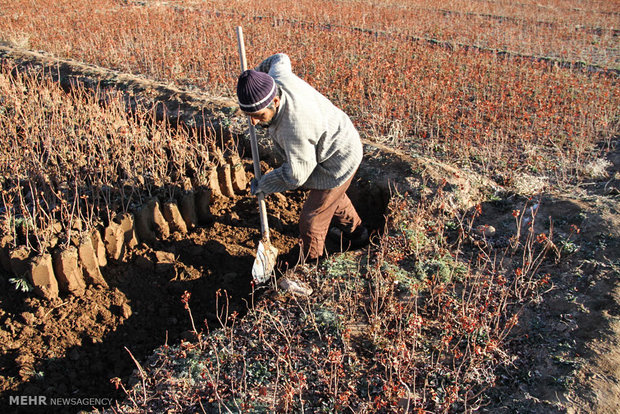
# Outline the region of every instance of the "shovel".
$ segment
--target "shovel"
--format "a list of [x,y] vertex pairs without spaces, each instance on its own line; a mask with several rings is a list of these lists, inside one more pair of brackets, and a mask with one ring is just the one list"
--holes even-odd
[[[278,253],[278,250],[270,243],[269,236],[269,230],[267,218],[266,206],[263,193],[257,193],[259,209],[261,232],[262,238],[258,245],[256,257],[252,269],[252,275],[253,279],[256,284],[262,284],[268,281],[273,271]],[[254,172],[256,180],[260,180],[261,173],[256,132],[251,120],[250,116],[247,117],[250,134],[251,148],[253,162]],[[241,64],[241,73],[247,69],[247,63],[246,59],[242,28],[238,26],[237,31],[238,45]]]

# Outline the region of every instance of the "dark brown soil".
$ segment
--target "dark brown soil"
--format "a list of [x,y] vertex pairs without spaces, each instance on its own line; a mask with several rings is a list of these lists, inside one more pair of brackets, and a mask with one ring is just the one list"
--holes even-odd
[[[124,394],[110,383],[111,378],[120,377],[125,384],[136,367],[128,351],[140,362],[156,348],[166,343],[177,343],[181,338],[191,336],[192,324],[180,298],[186,290],[191,293],[190,305],[198,331],[220,327],[218,316],[222,311],[244,313],[249,300],[256,299],[251,284],[251,270],[260,237],[257,200],[247,194],[232,198],[221,197],[210,205],[211,220],[184,235],[172,234],[169,238],[128,250],[119,261],[109,260],[107,266],[101,269],[109,288],[89,286],[83,296],[65,295],[51,301],[18,291],[8,280],[12,276],[0,273],[0,412],[30,412],[34,407],[9,405],[9,396],[45,396],[87,398],[125,398]],[[34,66],[53,67],[59,82],[69,88],[77,81],[90,85],[112,85],[126,91],[132,91],[143,100],[165,102],[167,115],[201,125],[200,117],[208,116],[214,123],[235,104],[228,100],[172,90],[166,85],[71,61],[63,61],[29,51],[23,52],[3,48],[0,57],[11,60],[22,67]],[[298,240],[298,216],[305,197],[304,191],[267,196],[267,207],[272,242],[279,250],[278,270],[295,265],[299,257]],[[372,185],[364,174],[359,174],[349,192],[363,220],[373,229],[381,229],[389,193]],[[59,407],[59,412],[77,411],[80,407]],[[267,158],[272,154],[261,147],[261,158]],[[252,171],[251,162],[246,158],[244,162],[246,171]],[[327,244],[328,251],[338,251],[340,246]],[[250,156],[249,145],[245,145],[244,156]],[[51,411],[49,407],[38,407],[44,412]],[[372,177],[377,174],[371,169],[367,170]]]
[[[84,398],[124,398],[123,394],[109,381],[118,376],[125,382],[136,367],[128,351],[139,361],[144,360],[158,345],[178,343],[181,338],[191,339],[191,320],[180,298],[186,290],[192,295],[189,303],[197,329],[206,331],[220,326],[218,317],[235,312],[244,315],[248,301],[258,300],[259,292],[254,292],[251,282],[251,270],[260,236],[257,200],[248,194],[233,199],[222,197],[210,204],[211,222],[196,228],[186,235],[175,233],[166,241],[159,240],[149,246],[142,244],[129,251],[118,261],[111,261],[101,271],[110,288],[90,285],[83,296],[66,295],[50,301],[16,291],[4,274],[0,282],[2,287],[0,314],[0,393],[4,395],[37,395]],[[272,243],[279,249],[278,270],[294,265],[298,257],[298,216],[305,197],[304,191],[284,193],[266,197]],[[23,407],[7,406],[1,412],[26,412]],[[361,215],[378,225],[377,210],[373,210],[371,216]],[[333,251],[339,248],[330,244],[328,248]],[[353,197],[360,191],[352,188]],[[8,404],[7,397],[1,403]]]
[[[113,377],[126,378],[135,367],[125,347],[140,361],[155,348],[167,342],[174,343],[192,326],[180,297],[185,290],[192,294],[190,305],[200,329],[204,327],[205,319],[214,325],[217,321],[216,292],[220,289],[227,292],[230,311],[243,312],[250,293],[250,270],[259,236],[255,201],[247,196],[236,200],[222,199],[211,206],[214,221],[207,226],[197,228],[187,236],[173,235],[168,241],[158,241],[152,246],[140,245],[116,263],[110,263],[102,270],[110,289],[90,286],[83,297],[67,296],[50,302],[19,293],[3,278],[1,343],[2,351],[1,391],[5,395],[47,395],[92,397],[119,396],[108,380]],[[294,194],[292,203],[277,210],[273,198],[269,207],[281,220],[274,222],[273,241],[282,252],[287,252],[295,243],[295,223],[301,194]],[[172,253],[175,258],[168,263],[164,252]],[[220,296],[220,305],[226,302],[225,296]]]

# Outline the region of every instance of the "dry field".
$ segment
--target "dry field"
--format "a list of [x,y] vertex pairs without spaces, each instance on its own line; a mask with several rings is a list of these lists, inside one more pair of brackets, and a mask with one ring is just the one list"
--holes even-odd
[[[568,1],[546,5],[476,2],[481,13],[474,14],[462,3],[448,4],[459,13],[446,14],[423,3],[345,2],[270,2],[268,9],[254,10],[243,2],[164,2],[84,1],[70,2],[6,2],[0,24],[5,42],[175,84],[202,89],[216,95],[231,95],[238,67],[233,27],[245,26],[250,62],[255,62],[277,51],[288,51],[297,72],[351,114],[366,137],[388,139],[392,145],[414,145],[417,152],[445,157],[484,169],[486,173],[506,175],[519,170],[549,171],[554,180],[581,173],[577,166],[586,164],[593,156],[592,145],[612,135],[619,96],[614,84],[620,64],[617,37],[612,30],[619,14],[617,3],[591,2],[586,11]],[[610,70],[612,75],[579,70],[581,61]],[[477,14],[512,17],[518,22],[481,17]],[[577,70],[557,70],[565,61]],[[493,51],[506,51],[517,58],[506,58]],[[609,56],[599,60],[591,49]],[[535,30],[544,28],[549,34],[538,34]],[[537,60],[551,57],[554,64]],[[488,24],[501,25],[500,29],[488,28]],[[468,32],[482,39],[465,37]],[[593,29],[585,35],[580,28]],[[438,42],[436,48],[426,40]],[[552,46],[560,40],[563,46]]]
[[[619,196],[620,56],[618,1],[374,1],[274,0],[263,6],[237,1],[19,1],[0,1],[0,343],[0,404],[3,412],[94,410],[110,412],[507,412],[610,412],[620,409],[618,382],[620,378]],[[253,287],[249,273],[259,236],[256,202],[246,187],[252,171],[244,120],[236,110],[233,93],[239,65],[234,27],[243,26],[250,65],[275,52],[289,53],[295,71],[350,115],[365,141],[365,158],[350,194],[374,235],[369,247],[356,252],[329,245],[330,257],[318,266],[297,264],[297,217],[305,196],[303,190],[267,197],[273,240],[281,254],[276,276],[300,279],[315,289],[311,297],[296,297],[275,287]],[[20,396],[81,399],[54,406],[23,407]],[[266,139],[260,139],[264,170],[277,166]]]

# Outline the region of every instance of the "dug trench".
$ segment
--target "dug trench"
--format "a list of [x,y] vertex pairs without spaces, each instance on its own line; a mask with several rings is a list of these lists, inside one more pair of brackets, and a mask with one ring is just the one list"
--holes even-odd
[[[37,407],[14,404],[20,396],[44,396],[49,402],[53,398],[72,398],[121,399],[126,396],[109,381],[117,376],[126,384],[138,361],[143,361],[156,347],[192,339],[192,319],[181,298],[188,292],[191,315],[198,331],[205,332],[216,329],[233,313],[243,315],[252,301],[260,300],[260,291],[254,290],[251,281],[251,270],[260,237],[257,200],[244,188],[227,195],[212,195],[206,216],[195,228],[125,247],[118,257],[107,257],[100,269],[105,282],[88,285],[77,295],[61,291],[58,297],[46,298],[17,290],[9,281],[10,271],[0,272],[0,344],[0,405],[2,412],[25,412]],[[233,111],[228,100],[206,98],[198,93],[180,94],[166,85],[70,61],[63,61],[27,51],[2,49],[2,58],[13,63],[16,71],[34,67],[47,69],[67,91],[78,84],[92,89],[107,85],[158,108],[158,116],[167,116],[169,120],[204,125],[207,116],[209,127],[213,129]],[[306,195],[303,190],[270,195],[266,199],[272,243],[280,250],[275,274],[279,275],[298,260],[298,217]],[[390,190],[389,175],[379,183],[375,178],[386,156],[366,159],[348,192],[365,224],[374,232],[382,229]],[[248,179],[253,176],[248,142],[238,136],[243,167]],[[261,144],[261,156],[267,160],[262,166],[267,170],[275,162],[267,145]],[[342,246],[327,242],[328,253],[341,250]],[[127,97],[130,109],[136,104],[135,98]],[[58,412],[68,412],[66,406],[58,406]],[[38,407],[47,413],[55,407]],[[77,410],[90,407],[72,406]]]
[[[250,272],[260,234],[257,203],[245,190],[232,197],[217,198],[209,205],[210,219],[185,234],[173,233],[170,237],[131,248],[118,260],[111,260],[101,270],[109,288],[91,285],[79,296],[64,294],[50,301],[17,291],[4,273],[0,279],[0,412],[33,412],[36,407],[10,405],[10,396],[72,397],[125,399],[125,393],[109,381],[118,376],[127,385],[138,363],[144,364],[154,348],[193,338],[191,318],[182,301],[185,292],[190,292],[189,306],[198,331],[215,330],[226,317],[236,312],[243,315],[250,302],[260,300],[260,291],[252,290]],[[565,408],[576,407],[573,412],[615,412],[620,405],[617,400],[618,308],[617,264],[618,260],[618,166],[617,150],[610,155],[609,179],[597,180],[572,195],[545,194],[541,202],[545,209],[539,217],[564,217],[563,224],[556,222],[556,229],[568,233],[573,222],[583,230],[573,242],[580,247],[561,268],[551,267],[555,289],[539,305],[526,308],[512,337],[516,365],[498,373],[501,379],[489,393],[490,403],[484,412],[572,412]],[[510,230],[513,212],[529,198],[504,194],[499,201],[487,202],[489,194],[503,194],[495,182],[428,158],[415,157],[375,143],[365,142],[364,160],[348,193],[367,225],[378,232],[384,227],[384,210],[393,192],[408,192],[414,197],[432,194],[438,187],[453,196],[454,207],[465,211],[482,202],[481,226],[493,225],[500,235]],[[215,126],[235,111],[229,102],[204,99],[199,93],[180,93],[163,85],[91,66],[86,67],[21,50],[0,52],[18,64],[32,64],[54,69],[65,86],[86,78],[101,79],[139,97],[159,101],[168,115],[200,124],[205,107]],[[273,242],[280,251],[277,275],[294,264],[298,233],[297,220],[305,195],[302,190],[266,197]],[[250,178],[249,147],[237,125],[245,169]],[[91,407],[38,407],[41,412],[69,412]],[[261,158],[274,165],[266,140],[262,140]],[[339,245],[329,245],[329,251],[338,251]],[[579,363],[580,368],[565,362]]]
[[[60,296],[47,299],[17,290],[9,281],[10,271],[0,272],[0,344],[0,404],[2,412],[25,412],[34,408],[13,404],[20,396],[44,396],[49,401],[53,398],[125,398],[124,393],[109,381],[117,376],[126,384],[137,362],[142,361],[157,347],[193,338],[191,317],[182,300],[186,291],[190,294],[189,305],[197,331],[206,332],[215,329],[232,313],[243,315],[252,301],[260,300],[260,292],[251,285],[251,270],[260,236],[257,200],[244,188],[229,194],[211,196],[205,218],[194,228],[125,247],[119,257],[107,257],[100,269],[105,282],[87,285],[78,295],[60,291]],[[228,100],[206,98],[198,93],[180,93],[166,85],[70,61],[63,61],[31,52],[2,49],[2,58],[13,63],[16,70],[28,70],[32,67],[47,69],[67,91],[78,84],[95,89],[105,84],[158,108],[158,115],[189,124],[208,124],[213,131],[233,110]],[[373,146],[357,173],[348,193],[364,222],[373,231],[382,231],[391,182],[405,166],[390,163],[391,174],[382,174],[388,158]],[[270,195],[266,199],[272,243],[280,250],[275,274],[279,275],[298,261],[298,217],[306,195],[303,190]],[[242,133],[232,138],[238,141],[247,180],[253,176],[249,144]],[[264,171],[276,162],[265,139],[261,139],[260,150]],[[343,246],[327,241],[328,253],[341,250]],[[136,104],[135,98],[127,98],[130,109]],[[59,412],[68,412],[66,406],[59,406]],[[47,413],[53,407],[38,407]],[[90,407],[72,406],[77,410]],[[223,139],[230,139],[229,130]]]
[[[58,398],[97,399],[102,402],[125,398],[125,394],[110,381],[115,377],[127,384],[138,362],[144,361],[153,350],[162,345],[195,339],[192,329],[206,333],[218,328],[235,312],[242,317],[253,301],[260,300],[261,289],[255,290],[251,282],[251,270],[260,236],[257,200],[245,189],[232,196],[213,196],[210,201],[207,219],[187,232],[171,232],[170,237],[141,242],[130,248],[126,246],[119,258],[107,257],[107,264],[100,269],[107,286],[88,284],[82,294],[61,293],[58,297],[46,299],[16,290],[5,275],[0,279],[2,285],[0,317],[3,323],[0,335],[3,353],[0,357],[0,387],[2,412],[23,412],[34,408],[17,405],[10,397],[43,396],[49,401]],[[368,157],[364,160],[348,193],[364,222],[371,231],[380,232],[384,224],[384,214],[390,195],[390,179],[400,173],[400,166],[389,161],[391,174],[385,174],[387,158],[380,150],[367,147]],[[266,196],[272,243],[280,250],[275,275],[279,275],[298,260],[298,217],[307,193],[301,190]],[[92,407],[75,405],[54,407],[44,406],[34,407],[46,411],[70,412]],[[341,250],[339,244],[327,241],[327,254]],[[251,178],[252,162],[246,158],[243,163],[247,178]],[[182,300],[187,291],[191,316]]]

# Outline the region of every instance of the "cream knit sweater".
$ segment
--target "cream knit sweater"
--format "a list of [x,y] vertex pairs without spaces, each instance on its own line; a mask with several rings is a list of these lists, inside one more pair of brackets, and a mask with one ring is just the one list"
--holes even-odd
[[258,183],[258,189],[266,194],[295,189],[301,187],[308,189],[329,189],[338,187],[353,175],[362,161],[362,144],[358,133],[348,116],[312,87],[293,73],[290,60],[287,55],[281,53],[272,56],[263,61],[256,69],[269,74],[282,89],[281,103],[273,122],[268,129],[271,138],[287,159],[281,166],[264,175]]

